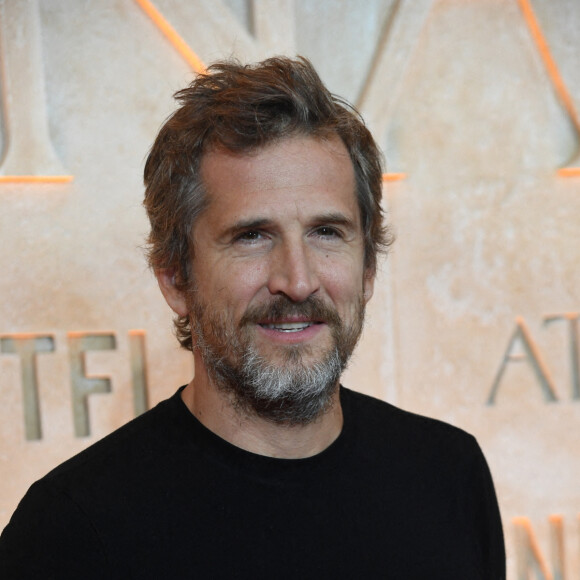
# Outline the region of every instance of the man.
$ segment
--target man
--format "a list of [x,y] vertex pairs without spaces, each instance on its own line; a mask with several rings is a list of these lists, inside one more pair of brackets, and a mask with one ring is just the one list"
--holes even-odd
[[1,538],[1,578],[292,578],[499,579],[505,576],[503,537],[492,481],[479,447],[471,436],[447,424],[413,415],[340,386],[339,379],[361,333],[365,306],[372,294],[378,254],[392,241],[381,220],[381,155],[357,113],[327,92],[308,60],[276,58],[249,67],[230,62],[217,64],[176,95],[180,106],[160,131],[145,166],[145,204],[151,223],[149,258],[163,294],[176,315],[176,332],[182,346],[193,351],[196,377],[171,398],[48,474],[30,489]]

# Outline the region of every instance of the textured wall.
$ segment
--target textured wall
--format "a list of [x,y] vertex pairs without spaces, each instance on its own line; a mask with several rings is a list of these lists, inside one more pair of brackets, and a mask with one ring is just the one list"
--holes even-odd
[[[276,53],[304,54],[312,60],[331,89],[359,106],[386,154],[388,171],[406,178],[385,183],[385,200],[399,240],[381,271],[364,338],[343,383],[411,410],[444,419],[477,435],[495,477],[506,533],[510,579],[580,577],[580,463],[578,445],[580,430],[580,227],[579,121],[580,97],[580,4],[575,0],[196,0],[155,0],[154,6],[204,64],[228,55],[254,61]],[[190,378],[193,366],[171,335],[171,316],[144,261],[141,249],[148,226],[141,205],[143,160],[160,124],[173,108],[171,94],[191,80],[193,63],[174,46],[138,0],[47,1],[0,1],[3,118],[0,190],[0,528],[4,525],[29,484],[60,462],[165,397]]]

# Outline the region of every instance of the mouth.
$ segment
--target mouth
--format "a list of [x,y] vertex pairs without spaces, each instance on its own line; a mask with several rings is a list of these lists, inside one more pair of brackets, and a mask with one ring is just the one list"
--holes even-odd
[[262,323],[258,324],[263,328],[277,331],[286,333],[290,333],[299,332],[304,330],[314,325],[321,324],[321,322],[311,321],[302,321],[298,322],[282,322]]

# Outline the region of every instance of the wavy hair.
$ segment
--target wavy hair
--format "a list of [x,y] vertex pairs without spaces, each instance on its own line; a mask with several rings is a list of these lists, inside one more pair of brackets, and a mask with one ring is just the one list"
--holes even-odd
[[[364,242],[365,268],[375,271],[378,253],[385,251],[392,242],[392,236],[384,223],[381,205],[382,191],[382,156],[371,134],[358,112],[345,101],[329,92],[308,60],[302,57],[294,59],[277,56],[252,65],[245,65],[233,60],[215,63],[189,85],[174,95],[180,106],[164,123],[149,153],[144,170],[145,195],[144,202],[151,226],[148,242],[148,261],[153,270],[173,269],[178,290],[187,291],[191,286],[191,263],[195,253],[192,241],[192,229],[197,218],[207,205],[207,198],[199,169],[204,153],[218,147],[235,152],[251,151],[278,140],[298,135],[326,138],[335,134],[342,140],[353,164]],[[176,335],[183,348],[193,350],[189,317],[177,317],[175,321]]]

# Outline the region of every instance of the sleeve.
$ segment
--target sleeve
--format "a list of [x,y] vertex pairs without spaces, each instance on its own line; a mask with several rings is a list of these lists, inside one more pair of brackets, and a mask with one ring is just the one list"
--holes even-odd
[[480,447],[476,442],[476,449],[475,458],[477,463],[476,476],[477,483],[474,487],[476,494],[475,502],[476,508],[476,524],[479,536],[481,540],[482,558],[485,568],[483,577],[487,580],[506,580],[506,559],[503,530],[499,508],[491,474],[488,466]]
[[45,481],[41,480],[33,485],[23,499],[0,537],[0,576],[3,580],[56,579],[62,580],[83,578],[84,580],[113,577],[101,542],[96,531],[86,516],[71,498]]

